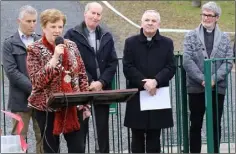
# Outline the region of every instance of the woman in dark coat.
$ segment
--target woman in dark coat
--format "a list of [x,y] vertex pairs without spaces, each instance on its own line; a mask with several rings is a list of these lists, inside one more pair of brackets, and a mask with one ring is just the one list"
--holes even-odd
[[[160,17],[159,13],[154,10],[148,10],[143,14],[142,21],[142,27],[139,34],[126,39],[125,44],[124,50],[123,65],[123,71],[125,76],[128,81],[127,88],[138,88],[140,92],[142,90],[147,90],[150,95],[154,95],[159,88],[169,86],[169,82],[172,78],[174,76],[176,67],[174,62],[173,45],[172,40],[166,37],[160,35],[158,30],[160,23]],[[131,128],[132,132],[132,153],[144,153],[145,151],[148,153],[160,153],[160,134],[162,128],[166,128],[173,127],[172,109],[153,110],[145,111],[140,110],[140,99],[139,92],[127,102],[126,108],[126,112],[124,124],[127,127]],[[145,147],[145,135],[146,137],[146,150]]]

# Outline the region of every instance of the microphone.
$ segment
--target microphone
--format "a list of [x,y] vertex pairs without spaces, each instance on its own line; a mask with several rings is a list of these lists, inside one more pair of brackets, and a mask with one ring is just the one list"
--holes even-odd
[[58,36],[57,38],[56,36],[55,43],[56,46],[60,44],[64,44],[64,39],[60,36]]
[[[58,36],[57,38],[56,36],[55,43],[56,46],[60,44],[64,44],[64,39],[60,36]],[[60,55],[60,60],[62,63],[62,55]]]

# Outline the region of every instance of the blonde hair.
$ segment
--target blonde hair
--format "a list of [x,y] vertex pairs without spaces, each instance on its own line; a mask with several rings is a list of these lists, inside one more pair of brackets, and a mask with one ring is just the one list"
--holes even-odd
[[48,22],[53,23],[58,22],[56,21],[62,20],[63,22],[63,27],[66,23],[66,17],[60,10],[54,9],[46,9],[48,10],[44,10],[40,15],[40,23],[41,27],[45,27]]

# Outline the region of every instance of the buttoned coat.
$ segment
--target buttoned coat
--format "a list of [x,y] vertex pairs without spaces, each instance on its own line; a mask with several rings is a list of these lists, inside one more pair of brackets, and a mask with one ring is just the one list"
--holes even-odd
[[[8,109],[14,112],[23,112],[28,111],[29,108],[27,106],[28,102],[27,99],[31,93],[32,87],[28,74],[26,66],[26,59],[27,53],[25,44],[23,43],[21,39],[18,30],[16,33],[5,40],[3,44],[2,53],[2,60],[5,73],[9,80],[9,90]],[[34,36],[34,41],[38,40],[41,36],[34,33],[33,38]]]
[[138,129],[155,129],[173,127],[172,109],[155,110],[145,111],[140,111],[140,97],[139,95],[141,90],[145,90],[143,89],[144,84],[143,79],[156,79],[157,83],[158,83],[157,88],[165,87],[169,86],[169,82],[172,78],[174,76],[176,67],[175,67],[173,50],[174,50],[173,44],[172,40],[159,34],[158,30],[156,34],[152,39],[152,41],[148,41],[141,29],[140,34],[131,37],[125,40],[124,54],[123,61],[123,71],[125,76],[128,81],[127,88],[138,88],[139,92],[127,102],[126,109],[124,124],[127,127]]

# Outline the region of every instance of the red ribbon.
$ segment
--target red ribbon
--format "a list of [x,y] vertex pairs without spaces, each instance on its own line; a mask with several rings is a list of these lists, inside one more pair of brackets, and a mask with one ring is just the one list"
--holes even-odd
[[21,117],[19,115],[6,111],[0,110],[8,116],[18,121],[17,128],[17,135],[21,136],[20,137],[21,147],[24,152],[26,152],[26,151],[28,147],[28,146],[23,136],[20,135],[22,130],[24,126],[24,124]]

